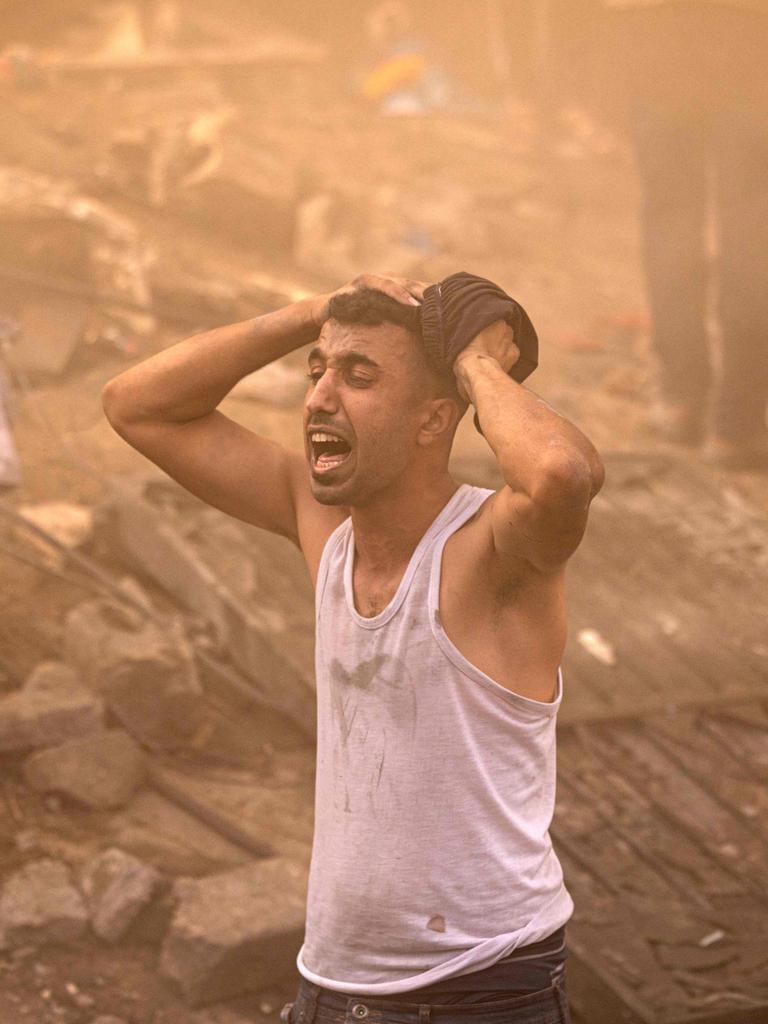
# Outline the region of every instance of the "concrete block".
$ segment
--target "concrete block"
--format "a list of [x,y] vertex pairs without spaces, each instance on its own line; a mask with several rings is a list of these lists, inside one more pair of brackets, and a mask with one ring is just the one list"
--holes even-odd
[[56,662],[45,662],[37,666],[20,690],[0,699],[0,751],[24,750],[57,744],[102,730],[104,726],[104,703],[83,687],[76,673],[66,665]]
[[304,932],[307,875],[304,867],[287,860],[275,858],[256,862],[237,869],[200,880],[179,879],[173,888],[179,903],[163,946],[160,963],[161,973],[176,984],[186,1002],[193,1007],[265,988],[277,978],[291,974]]
[[86,685],[103,696],[110,709],[132,734],[148,745],[168,749],[184,748],[200,726],[202,692],[191,650],[180,619],[170,617],[160,622],[148,620],[139,613],[115,606],[106,601],[97,600],[80,605],[68,615],[65,628],[65,658],[79,670]]
[[[300,554],[285,539],[244,527],[234,541],[229,532],[236,527],[220,513],[205,509],[187,512],[182,516],[149,500],[148,489],[135,486],[124,489],[113,505],[118,537],[127,560],[154,580],[191,611],[211,624],[219,645],[246,676],[254,681],[254,694],[269,707],[291,718],[303,732],[314,738],[316,705],[312,640],[314,625],[313,595]],[[251,552],[258,581],[249,593],[242,593],[226,554],[238,550]]]
[[87,901],[93,930],[98,936],[108,942],[118,941],[152,899],[162,880],[159,873],[135,857],[115,847],[101,852],[84,866],[81,878],[81,885]]
[[111,729],[94,735],[78,739],[32,754],[24,763],[23,769],[26,782],[38,792],[58,792],[70,797],[87,806],[96,809],[108,809],[125,806],[145,779],[144,755],[141,749],[129,735],[120,729]]
[[64,862],[51,859],[43,859],[29,863],[9,877],[0,890],[0,949],[30,945],[34,946],[55,943],[63,944],[83,936],[88,926],[88,913],[83,898],[73,883],[69,867]]

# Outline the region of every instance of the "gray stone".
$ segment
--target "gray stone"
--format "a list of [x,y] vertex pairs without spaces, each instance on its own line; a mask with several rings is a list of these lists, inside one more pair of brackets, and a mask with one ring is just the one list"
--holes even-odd
[[107,809],[125,806],[144,779],[146,770],[143,751],[127,733],[119,729],[110,729],[94,735],[74,740],[30,755],[24,763],[23,769],[26,782],[39,793],[55,792],[64,794],[93,809]]
[[112,942],[118,941],[143,909],[149,904],[161,881],[159,873],[136,858],[118,848],[109,848],[96,856],[85,865],[81,877],[82,888],[88,904],[93,931],[105,941]]
[[21,689],[0,699],[0,751],[15,751],[52,745],[102,730],[104,726],[104,709],[102,701],[84,688],[72,668],[57,662],[45,662],[37,666]]
[[[174,511],[173,487],[163,503],[151,496],[159,489],[135,483],[123,487],[112,503],[118,540],[125,560],[150,577],[196,615],[210,623],[220,649],[225,650],[236,667],[255,682],[254,692],[258,700],[288,718],[314,742],[316,708],[313,653],[314,605],[312,591],[301,556],[289,542],[266,531],[238,526],[216,510],[196,506],[181,513]],[[250,571],[233,568],[232,551],[240,563],[251,562]]]
[[65,654],[67,661],[79,670],[86,685],[103,696],[109,708],[128,729],[145,743],[173,749],[186,747],[200,726],[202,710],[201,689],[190,645],[185,635],[182,621],[176,617],[154,622],[137,612],[99,600],[79,605],[67,616],[65,632]]
[[66,943],[83,935],[88,926],[88,912],[82,897],[74,885],[68,866],[59,860],[43,859],[29,863],[8,878],[0,891],[0,948],[18,947],[28,945],[36,946],[52,943]]
[[304,867],[286,860],[276,858],[256,862],[237,869],[200,880],[179,879],[173,888],[179,903],[164,943],[160,963],[161,974],[176,984],[186,1002],[193,1007],[264,988],[280,977],[291,973],[304,933],[305,905],[307,877]]

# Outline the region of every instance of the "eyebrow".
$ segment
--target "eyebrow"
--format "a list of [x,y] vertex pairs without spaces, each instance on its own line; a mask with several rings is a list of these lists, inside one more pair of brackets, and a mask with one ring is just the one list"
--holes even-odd
[[[365,365],[377,370],[381,368],[380,364],[362,352],[355,350],[349,350],[336,357],[335,362],[343,366],[357,363]],[[307,358],[308,364],[315,359],[327,360],[325,354],[319,346],[315,346],[309,353]]]

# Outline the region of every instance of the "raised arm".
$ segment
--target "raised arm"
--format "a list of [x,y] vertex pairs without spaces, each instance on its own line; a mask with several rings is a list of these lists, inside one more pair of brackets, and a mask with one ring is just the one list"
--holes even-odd
[[[216,409],[238,380],[315,339],[327,317],[332,292],[309,298],[257,318],[195,335],[134,366],[107,383],[103,393],[104,412],[117,432],[130,444],[199,498],[235,517],[287,537],[302,548],[312,571],[326,535],[347,513],[342,509],[323,506],[312,496],[304,454],[278,444],[239,425]],[[398,278],[363,275],[337,291],[373,286],[404,302],[413,302],[414,284]]]
[[507,373],[519,355],[510,326],[501,320],[482,331],[459,355],[454,364],[460,392],[475,406],[483,433],[494,453],[506,484],[487,504],[490,527],[499,562],[515,573],[526,566],[543,573],[559,570],[579,544],[586,526],[589,504],[604,482],[604,469],[598,453],[586,435],[533,392],[509,377]]
[[220,402],[241,378],[314,339],[320,331],[328,296],[306,299],[269,314],[193,336],[132,367],[109,382],[102,393],[105,412],[113,427],[126,441],[202,500],[240,519],[298,541],[296,490],[298,480],[305,475],[303,456],[237,424],[216,409]]

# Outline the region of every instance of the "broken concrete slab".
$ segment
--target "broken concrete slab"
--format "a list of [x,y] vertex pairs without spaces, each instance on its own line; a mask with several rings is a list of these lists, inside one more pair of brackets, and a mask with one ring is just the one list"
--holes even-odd
[[154,619],[104,600],[83,603],[71,611],[66,620],[64,645],[66,661],[78,668],[86,685],[103,696],[110,710],[132,734],[153,749],[184,749],[200,727],[202,691],[197,674],[191,648],[184,631],[183,624],[179,618]]
[[69,867],[63,862],[50,859],[42,859],[26,865],[7,879],[0,891],[0,949],[24,946],[34,946],[52,943],[65,943],[80,937],[85,933],[88,923],[88,913],[83,898],[73,882]]
[[257,776],[251,775],[252,782],[244,784],[244,772],[237,770],[217,769],[216,774],[176,770],[169,766],[152,765],[151,782],[169,798],[216,827],[218,831],[259,857],[274,856],[285,858],[297,864],[309,865],[313,833],[314,788],[310,774],[314,776],[314,752],[307,750],[304,763],[290,780],[284,775],[279,781],[272,772],[262,772]]
[[295,957],[303,939],[307,877],[304,867],[283,859],[274,858],[255,862],[243,868],[199,880],[179,879],[173,888],[179,903],[164,943],[160,960],[161,973],[178,987],[185,1001],[193,1007],[263,988],[294,969]]
[[316,702],[313,686],[312,635],[314,618],[313,595],[300,555],[285,540],[278,552],[272,542],[284,540],[254,529],[237,537],[239,559],[252,561],[256,567],[254,585],[248,595],[237,592],[235,582],[218,571],[227,552],[236,550],[229,535],[216,548],[217,526],[232,525],[220,512],[213,522],[202,505],[191,517],[173,508],[174,495],[183,493],[169,486],[159,489],[157,500],[150,486],[124,483],[112,505],[119,541],[127,559],[181,602],[212,625],[220,647],[254,683],[254,695],[270,707],[290,717],[302,731],[314,737]]
[[20,690],[0,699],[0,751],[15,751],[48,746],[101,731],[104,727],[104,703],[84,687],[76,673],[66,665],[56,662],[45,662],[36,667]]
[[[18,506],[18,512],[23,518],[51,535],[61,544],[68,548],[80,547],[90,538],[93,528],[93,514],[91,509],[84,505],[70,502],[45,502]],[[50,546],[46,546],[46,554],[50,553]]]
[[[163,873],[169,875],[200,876],[236,867],[250,862],[252,858],[239,846],[227,840],[217,831],[155,791],[142,788],[125,809],[113,815],[108,825],[110,842],[149,863]],[[162,831],[156,827],[159,821],[163,824]]]
[[150,678],[156,690],[199,693],[200,688],[190,647],[179,619],[169,618],[161,624],[146,617],[104,600],[95,600],[78,605],[66,618],[65,651],[67,661],[80,671],[84,682],[95,690],[108,694],[132,685],[142,686]]
[[81,885],[87,901],[91,919],[91,926],[96,935],[108,942],[115,942],[119,940],[152,899],[162,880],[158,871],[122,850],[114,847],[102,851],[85,865],[81,877]]
[[93,809],[111,809],[123,806],[128,803],[145,778],[145,760],[141,747],[122,729],[109,729],[91,736],[76,739],[32,754],[23,765],[24,777],[30,787],[41,793],[55,792],[63,794]]
[[[13,268],[18,279],[23,279],[25,272],[61,275],[75,293],[79,283],[102,300],[124,303],[150,312],[151,296],[146,273],[151,257],[133,223],[100,201],[79,193],[72,182],[27,170],[19,166],[0,166],[0,221],[3,225],[4,251],[13,253]],[[60,357],[55,344],[47,354],[56,361]]]

